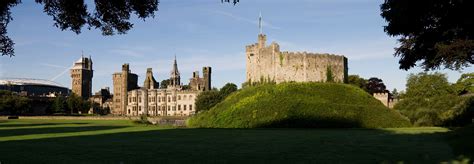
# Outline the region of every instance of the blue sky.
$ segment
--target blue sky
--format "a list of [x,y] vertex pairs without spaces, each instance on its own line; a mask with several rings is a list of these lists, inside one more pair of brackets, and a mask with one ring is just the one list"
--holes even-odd
[[[218,0],[161,0],[156,18],[144,20],[133,18],[134,28],[125,35],[102,36],[100,30],[84,30],[79,36],[70,31],[63,31],[53,26],[52,18],[42,12],[42,6],[28,0],[12,9],[14,19],[8,26],[9,35],[15,42],[16,57],[0,57],[0,78],[11,77],[34,78],[53,80],[67,87],[72,87],[68,69],[81,55],[82,50],[87,57],[91,54],[94,64],[93,92],[105,86],[112,87],[112,74],[121,70],[121,64],[130,63],[131,70],[139,75],[139,85],[143,85],[143,78],[148,67],[153,68],[155,78],[160,81],[169,77],[173,58],[176,53],[183,82],[187,83],[194,70],[201,70],[203,66],[213,66],[213,86],[220,87],[229,82],[240,85],[245,79],[245,46],[256,42],[258,31],[257,23],[259,12],[263,15],[265,33],[269,42],[275,41],[279,43],[282,51],[303,51],[344,55],[349,59],[349,74],[358,74],[365,78],[380,77],[391,91],[394,87],[401,91],[405,89],[406,78],[409,73],[416,73],[422,70],[417,68],[406,71],[398,69],[398,59],[392,55],[397,44],[396,39],[388,36],[383,32],[384,21],[380,16],[379,6],[383,1],[377,0],[243,0],[235,6],[228,4],[223,4]],[[445,70],[439,70],[439,72],[447,73],[451,82],[455,82],[462,72]],[[474,72],[474,68],[470,67],[463,70],[463,72]]]

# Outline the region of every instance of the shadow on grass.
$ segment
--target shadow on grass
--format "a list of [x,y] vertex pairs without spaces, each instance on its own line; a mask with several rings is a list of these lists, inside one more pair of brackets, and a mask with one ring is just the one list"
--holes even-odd
[[39,126],[56,125],[66,125],[68,124],[79,125],[90,124],[88,123],[32,123],[24,124],[20,123],[4,124],[1,123],[5,123],[9,121],[7,121],[3,122],[0,122],[0,128],[5,127],[20,127],[35,126]]
[[444,133],[418,134],[397,134],[390,131],[380,130],[354,129],[162,129],[148,131],[69,137],[0,142],[0,152],[2,156],[0,160],[6,163],[27,163],[31,161],[42,163],[142,163],[342,163],[379,163],[383,162],[394,163],[402,161],[406,163],[438,163],[442,161],[449,161],[455,158],[449,146],[444,141]]
[[0,129],[0,137],[15,136],[23,135],[38,134],[59,133],[80,132],[88,131],[107,130],[112,129],[123,128],[126,126],[79,126],[77,127],[57,127],[37,128],[31,128],[11,129],[3,129],[5,130]]

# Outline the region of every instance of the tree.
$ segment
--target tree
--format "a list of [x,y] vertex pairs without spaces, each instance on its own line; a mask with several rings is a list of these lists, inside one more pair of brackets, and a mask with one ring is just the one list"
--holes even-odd
[[400,93],[396,90],[398,89],[394,88],[391,93],[391,97],[395,99],[398,99],[400,95]]
[[[147,18],[155,16],[155,12],[158,11],[159,0],[95,0],[94,2],[95,10],[88,10],[87,6],[83,0],[35,0],[36,3],[43,5],[43,11],[48,15],[53,17],[54,25],[62,30],[69,30],[74,32],[77,34],[81,33],[82,28],[86,25],[89,30],[93,28],[102,30],[102,35],[126,34],[134,25],[130,21],[131,13],[136,14],[138,18],[145,20]],[[7,29],[8,23],[12,20],[10,9],[15,6],[21,3],[21,0],[0,0],[0,50],[2,55],[10,56],[14,56],[14,43],[7,35]],[[240,1],[238,0],[221,0],[221,3],[233,3],[234,5]]]
[[445,74],[440,73],[436,72],[437,73],[430,74],[426,72],[420,72],[422,73],[414,74],[410,74],[407,81],[406,88],[406,92],[404,96],[404,98],[416,98],[414,97],[423,98],[428,98],[436,96],[451,94],[453,93],[452,89],[449,83]]
[[202,92],[197,96],[195,104],[196,104],[196,111],[205,111],[210,109],[216,105],[223,100],[232,93],[238,90],[236,84],[230,83],[226,83],[220,90],[220,91],[215,88],[211,90]]
[[65,112],[66,102],[64,98],[65,97],[59,96],[57,97],[55,97],[53,101],[52,108],[53,113],[61,113]]
[[369,79],[366,85],[366,87],[369,93],[371,94],[375,93],[388,92],[386,89],[386,87],[382,80],[383,79],[375,78],[377,77],[373,77]]
[[467,74],[462,74],[461,76],[454,85],[454,86],[456,93],[460,95],[470,93],[474,93],[474,73],[465,73]]
[[364,90],[364,91],[368,91],[366,85],[367,87],[367,84],[368,80],[363,78],[358,75],[349,75],[348,78],[348,84],[350,84],[358,87]]
[[162,80],[160,84],[160,88],[164,89],[167,88],[167,87],[170,83],[170,79],[164,79],[166,80]]
[[238,90],[237,85],[232,83],[228,83],[224,85],[220,90],[221,91],[219,91],[222,97],[226,97],[232,93]]
[[206,91],[202,92],[197,96],[195,104],[196,106],[196,110],[197,112],[206,111],[210,109],[220,102],[222,100],[221,93],[220,95],[219,91],[213,90],[209,90],[211,91]]
[[81,110],[83,106],[82,105],[82,98],[73,93],[74,94],[71,94],[66,100],[66,104],[67,102],[68,109],[70,109],[70,114],[76,113],[77,112]]
[[30,107],[30,101],[28,98],[17,95],[12,92],[1,90],[0,91],[0,113],[8,113],[12,115],[21,114],[27,111]]
[[442,66],[449,69],[459,70],[474,63],[474,16],[471,11],[474,7],[474,1],[468,0],[446,0],[424,1],[392,0],[386,0],[381,6],[381,16],[389,23],[384,27],[384,31],[390,36],[399,37],[400,46],[396,48],[394,56],[400,57],[399,64],[399,68],[407,70],[415,66],[417,62],[421,61],[421,67],[427,70],[439,69]]

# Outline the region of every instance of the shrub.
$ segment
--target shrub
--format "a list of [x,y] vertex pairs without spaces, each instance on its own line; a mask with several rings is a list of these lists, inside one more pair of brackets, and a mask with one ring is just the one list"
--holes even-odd
[[222,128],[245,128],[268,127],[360,127],[371,128],[394,127],[405,127],[410,126],[409,121],[397,112],[387,108],[380,102],[364,91],[356,87],[347,84],[325,83],[284,83],[276,85],[270,85],[249,86],[231,95],[208,111],[199,114],[193,117],[188,120],[188,126],[193,127]]

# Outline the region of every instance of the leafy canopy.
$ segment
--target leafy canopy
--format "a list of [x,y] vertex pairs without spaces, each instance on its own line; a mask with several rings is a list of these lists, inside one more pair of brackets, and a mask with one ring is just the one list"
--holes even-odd
[[410,74],[408,77],[406,87],[406,92],[404,96],[406,98],[413,98],[418,97],[429,98],[434,96],[452,94],[452,89],[449,83],[445,74],[439,73],[438,72],[430,74],[431,73],[421,72],[422,73],[414,74]]
[[406,70],[416,66],[417,62],[421,62],[421,67],[427,70],[437,69],[443,66],[449,69],[459,70],[474,63],[474,14],[471,13],[474,6],[474,1],[470,0],[432,0],[428,1],[416,0],[385,0],[381,7],[381,15],[388,23],[384,28],[385,32],[390,36],[399,37],[400,46],[395,49],[395,56],[400,57],[399,64],[399,68]]

